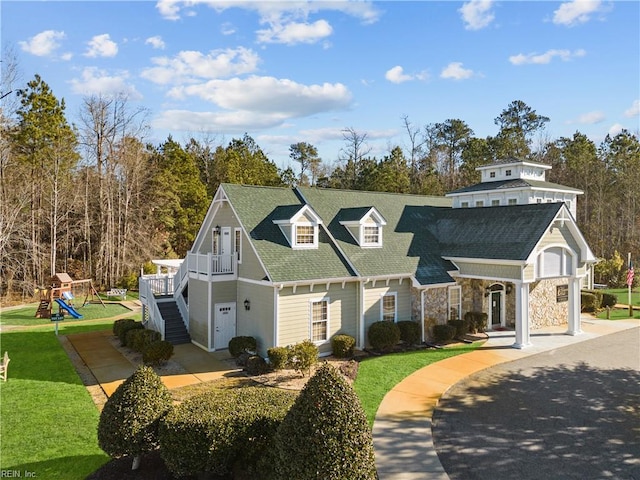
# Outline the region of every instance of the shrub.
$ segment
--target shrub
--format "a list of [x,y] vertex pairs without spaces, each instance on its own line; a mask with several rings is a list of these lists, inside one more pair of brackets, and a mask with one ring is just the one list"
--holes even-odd
[[446,324],[444,325],[435,325],[433,328],[433,332],[434,340],[439,343],[443,343],[447,342],[451,340],[455,337],[456,332],[456,328],[450,325]]
[[470,333],[484,332],[487,322],[488,314],[483,312],[478,312],[470,311],[465,313],[464,318],[465,321],[468,322]]
[[114,321],[112,329],[114,335],[119,337],[123,327],[126,324],[132,324],[136,323],[135,320],[131,319],[119,319],[115,321]]
[[248,387],[239,389],[221,390],[213,394],[209,392],[194,396],[177,406],[162,419],[159,430],[159,437],[162,457],[169,470],[176,476],[196,475],[206,473],[220,475],[228,475],[233,469],[235,465],[251,471],[265,452],[270,451],[278,427],[294,401],[296,394],[289,391],[256,387]]
[[247,360],[245,370],[250,375],[260,375],[266,373],[269,369],[265,359],[260,356],[256,355],[251,355]]
[[127,346],[127,333],[132,330],[139,329],[143,329],[144,327],[141,322],[132,321],[134,322],[130,322],[124,323],[119,327],[119,336],[120,342],[122,346]]
[[400,341],[400,330],[396,323],[387,321],[379,321],[374,323],[369,327],[368,336],[369,342],[373,349],[381,351],[387,351],[394,347]]
[[601,308],[605,308],[608,307],[612,308],[618,303],[618,299],[616,295],[614,294],[604,292],[603,291],[602,296]]
[[279,427],[274,442],[275,449],[274,454],[275,473],[274,478],[303,480],[330,479],[345,479],[374,480],[376,476],[372,436],[359,399],[352,388],[333,366],[325,362],[307,383]]
[[400,340],[409,345],[414,345],[420,343],[421,337],[420,325],[416,322],[412,321],[400,321],[396,324],[400,331]]
[[290,347],[288,366],[305,376],[309,374],[312,366],[316,364],[318,360],[319,352],[317,346],[312,341],[307,339]]
[[331,342],[333,355],[338,358],[348,358],[352,357],[355,345],[355,338],[349,335],[343,334],[339,334],[332,337]]
[[271,368],[274,370],[281,370],[286,368],[287,366],[289,355],[289,350],[285,347],[273,347],[269,348],[267,352]]
[[137,457],[144,453],[156,449],[158,445],[158,439],[157,432],[159,421],[172,406],[171,395],[158,376],[150,367],[141,366],[119,386],[107,401],[100,415],[98,427],[98,440],[100,448],[110,456],[116,458],[129,455]]
[[598,304],[596,294],[585,291],[581,291],[581,308],[583,312],[594,312],[598,310]]
[[465,336],[469,331],[469,322],[465,320],[448,320],[447,324],[455,328],[455,333],[454,337],[460,338]]
[[174,347],[170,342],[164,341],[157,341],[147,346],[143,352],[143,362],[148,365],[161,365],[170,359],[174,351]]
[[257,349],[257,342],[254,337],[246,336],[239,336],[231,338],[228,345],[229,353],[236,359],[240,354],[245,353],[255,353]]
[[[149,329],[135,329],[128,332],[127,337],[127,346],[138,352],[143,353],[149,345],[156,342],[161,340],[161,335],[159,332]],[[133,335],[131,339],[129,337],[133,332]]]

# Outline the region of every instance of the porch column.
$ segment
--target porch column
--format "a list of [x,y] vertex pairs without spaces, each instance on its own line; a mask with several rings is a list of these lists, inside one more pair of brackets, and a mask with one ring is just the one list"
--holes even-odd
[[515,285],[515,300],[516,304],[515,319],[515,328],[516,340],[512,347],[521,349],[531,345],[530,339],[529,316],[529,284],[521,282],[517,282]]
[[566,333],[573,336],[582,333],[581,326],[581,307],[580,284],[581,283],[579,278],[570,278],[569,283],[568,329]]

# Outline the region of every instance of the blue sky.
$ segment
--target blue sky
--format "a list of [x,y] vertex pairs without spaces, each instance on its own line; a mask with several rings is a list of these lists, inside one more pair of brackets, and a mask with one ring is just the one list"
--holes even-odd
[[624,128],[638,133],[640,105],[640,1],[612,1],[523,2],[482,0],[469,2],[263,1],[250,2],[198,0],[37,2],[2,0],[1,7],[2,47],[11,46],[17,54],[23,83],[39,74],[58,98],[66,100],[68,120],[76,123],[85,96],[126,93],[130,106],[148,108],[151,129],[146,140],[158,145],[170,134],[178,141],[207,138],[225,144],[247,132],[280,167],[289,165],[289,144],[304,141],[315,145],[324,162],[333,166],[345,144],[342,131],[347,127],[365,135],[372,155],[382,158],[394,145],[408,146],[403,116],[416,128],[455,117],[466,121],[479,138],[498,133],[494,120],[513,100],[521,100],[550,119],[545,134],[551,139],[581,131],[597,143]]

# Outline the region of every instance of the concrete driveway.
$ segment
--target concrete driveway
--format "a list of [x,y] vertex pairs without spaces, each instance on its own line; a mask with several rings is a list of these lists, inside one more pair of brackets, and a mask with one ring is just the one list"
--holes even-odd
[[441,463],[451,480],[499,479],[640,479],[640,326],[492,367],[467,377],[448,390],[442,397],[432,419],[433,440]]

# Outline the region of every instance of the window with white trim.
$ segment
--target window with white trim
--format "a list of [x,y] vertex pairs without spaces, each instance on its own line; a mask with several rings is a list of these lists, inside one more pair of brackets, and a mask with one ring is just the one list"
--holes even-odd
[[463,201],[465,202],[461,202],[461,208],[469,208],[469,202],[467,201]]
[[448,300],[449,316],[449,320],[457,320],[461,319],[461,286],[453,286],[448,288]]
[[386,293],[381,296],[381,320],[383,321],[396,322],[397,318],[397,292],[389,292],[391,293]]
[[511,169],[507,169],[505,172],[505,176],[510,176],[512,175],[512,171]]
[[241,229],[239,228],[235,228],[234,233],[234,251],[236,255],[237,261],[240,265],[242,262],[242,252],[241,233]]
[[489,178],[494,178],[496,177],[496,173],[495,171],[491,171],[489,175],[491,177]]
[[310,318],[311,316],[310,335],[311,339],[314,343],[318,343],[327,341],[329,336],[329,299],[327,298],[320,300],[315,300],[310,302]]
[[364,225],[362,235],[363,239],[362,246],[377,246],[381,245],[381,227],[377,225]]
[[498,199],[493,199],[491,202],[491,206],[500,206],[500,200]]
[[316,243],[316,227],[312,225],[295,225],[295,246],[314,246]]
[[484,205],[484,201],[480,200],[479,200],[475,202],[475,206],[478,207],[483,207]]
[[508,201],[508,205],[517,205],[518,201],[517,198],[509,198]]

